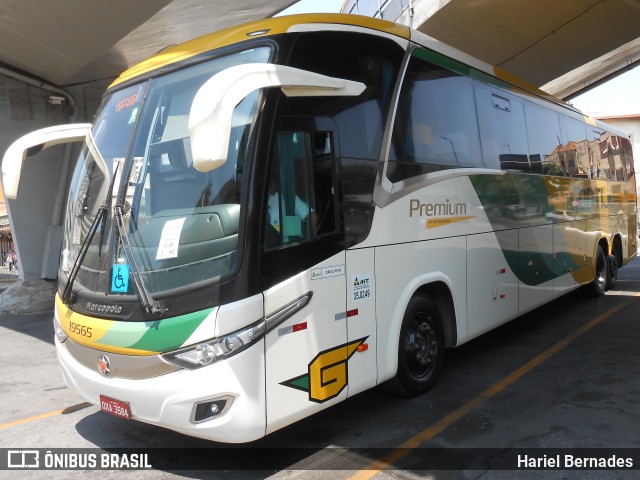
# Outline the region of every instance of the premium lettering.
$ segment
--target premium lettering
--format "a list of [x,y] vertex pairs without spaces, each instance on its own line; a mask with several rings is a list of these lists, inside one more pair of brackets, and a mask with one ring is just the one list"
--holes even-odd
[[409,216],[412,217],[416,215],[421,217],[425,216],[429,217],[434,216],[443,216],[466,215],[467,211],[467,203],[451,203],[449,199],[446,199],[444,203],[422,203],[417,199],[411,199],[409,203]]

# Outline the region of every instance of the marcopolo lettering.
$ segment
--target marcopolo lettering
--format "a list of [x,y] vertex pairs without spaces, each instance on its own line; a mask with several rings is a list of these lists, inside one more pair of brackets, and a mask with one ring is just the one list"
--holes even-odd
[[417,199],[411,199],[409,202],[409,216],[412,217],[416,215],[420,217],[427,216],[427,217],[463,215],[466,215],[467,211],[467,203],[452,203],[448,198],[442,203],[423,203]]
[[122,312],[122,306],[118,305],[97,304],[92,302],[87,302],[86,306],[86,310],[92,312],[101,313],[118,314]]

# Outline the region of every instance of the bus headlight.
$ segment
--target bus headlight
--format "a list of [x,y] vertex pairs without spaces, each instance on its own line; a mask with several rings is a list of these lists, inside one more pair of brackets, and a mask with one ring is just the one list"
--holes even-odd
[[264,336],[266,329],[266,324],[264,319],[254,324],[227,335],[171,352],[162,354],[161,358],[168,363],[192,370],[200,368],[211,364],[220,360],[228,358],[248,348]]
[[56,340],[60,343],[62,343],[66,341],[68,337],[67,335],[62,328],[56,317],[54,317],[53,321]]

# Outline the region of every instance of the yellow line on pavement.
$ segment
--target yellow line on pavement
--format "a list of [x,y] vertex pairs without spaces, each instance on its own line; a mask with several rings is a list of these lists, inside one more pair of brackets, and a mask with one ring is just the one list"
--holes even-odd
[[2,424],[0,424],[0,429],[3,429],[24,424],[58,415],[72,413],[77,411],[88,407],[93,405],[90,403],[87,402],[79,404],[67,408],[46,413],[34,416],[29,417],[11,422]]
[[[374,461],[368,466],[352,475],[348,480],[367,480],[389,467],[411,452],[411,450],[430,440],[459,420],[479,407],[522,377],[533,370],[545,361],[563,349],[576,339],[633,302],[636,298],[612,308],[593,319],[569,335],[535,357],[490,387],[468,402],[401,444],[388,455],[381,459]],[[640,293],[636,293],[634,297],[639,297]]]

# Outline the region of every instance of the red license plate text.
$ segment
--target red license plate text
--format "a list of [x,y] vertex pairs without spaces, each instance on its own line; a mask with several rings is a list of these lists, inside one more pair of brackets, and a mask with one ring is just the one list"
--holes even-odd
[[118,400],[102,395],[100,395],[100,406],[101,410],[107,413],[127,420],[131,420],[131,414],[129,404],[126,402]]

